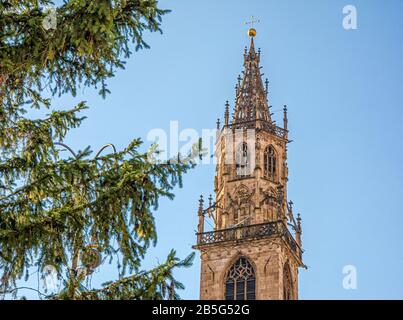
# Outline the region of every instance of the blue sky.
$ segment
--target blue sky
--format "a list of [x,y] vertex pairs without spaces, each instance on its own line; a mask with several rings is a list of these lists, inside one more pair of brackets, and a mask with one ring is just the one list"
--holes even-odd
[[[257,29],[256,46],[261,48],[263,71],[270,81],[270,100],[276,119],[280,120],[282,105],[288,104],[290,137],[294,141],[289,147],[289,197],[301,212],[303,223],[304,260],[309,269],[300,271],[300,299],[403,299],[403,277],[401,273],[403,262],[402,238],[403,216],[400,201],[403,197],[402,103],[403,73],[403,2],[399,0],[382,1],[378,0],[259,0],[250,1],[230,0],[162,0],[160,5],[173,11],[163,19],[164,34],[145,34],[151,49],[135,53],[128,62],[126,68],[108,82],[112,93],[104,101],[92,90],[85,89],[77,98],[63,97],[54,106],[68,107],[81,100],[86,100],[91,108],[84,113],[89,117],[81,127],[70,133],[66,142],[78,150],[90,145],[95,149],[111,141],[120,149],[137,136],[145,140],[149,131],[155,128],[169,129],[169,121],[179,120],[179,129],[193,128],[200,132],[204,128],[214,128],[216,119],[223,116],[225,99],[233,106],[236,78],[242,69],[244,46],[249,44],[244,23],[253,14],[260,19]],[[197,223],[197,201],[200,194],[208,195],[213,192],[214,165],[202,165],[186,175],[183,189],[178,189],[174,201],[162,200],[155,214],[159,236],[157,247],[149,250],[143,267],[148,268],[163,260],[171,248],[177,249],[179,256],[184,257],[192,251]],[[189,299],[198,299],[200,265],[198,255],[191,269],[178,271],[177,276],[187,286],[180,296]],[[356,5],[358,15],[358,30],[347,31],[342,27],[343,7],[348,4]],[[345,290],[342,286],[344,265],[353,265],[357,268],[358,290]],[[107,280],[114,274],[109,266],[94,275],[93,285]]]

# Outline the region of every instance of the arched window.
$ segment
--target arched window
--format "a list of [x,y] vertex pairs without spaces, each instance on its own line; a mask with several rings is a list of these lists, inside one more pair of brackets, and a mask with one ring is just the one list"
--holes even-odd
[[272,146],[268,146],[265,150],[264,155],[264,176],[269,179],[274,180],[276,179],[276,171],[277,163],[274,149]]
[[250,175],[249,160],[248,148],[247,143],[244,143],[239,145],[236,153],[236,164],[237,176],[240,177],[246,177]]
[[283,296],[284,300],[292,300],[293,298],[293,286],[292,282],[291,271],[288,263],[287,262],[284,266],[283,271]]
[[228,271],[226,276],[225,289],[225,300],[255,300],[255,272],[253,267],[249,260],[244,257],[240,257],[231,267]]

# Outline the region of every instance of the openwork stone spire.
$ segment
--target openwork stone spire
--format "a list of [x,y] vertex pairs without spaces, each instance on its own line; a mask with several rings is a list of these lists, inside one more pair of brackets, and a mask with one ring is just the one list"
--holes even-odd
[[267,98],[267,93],[263,83],[259,65],[260,61],[260,52],[255,51],[254,41],[255,31],[249,33],[251,40],[249,51],[245,48],[244,61],[244,68],[242,81],[240,86],[237,91],[235,111],[233,117],[233,124],[241,124],[247,122],[252,122],[258,120],[263,120],[271,123],[271,120]]

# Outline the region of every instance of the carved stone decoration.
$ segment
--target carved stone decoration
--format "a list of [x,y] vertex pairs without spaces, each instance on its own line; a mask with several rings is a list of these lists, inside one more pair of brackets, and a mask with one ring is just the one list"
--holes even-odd
[[261,140],[258,136],[256,139],[256,151],[260,151],[261,147],[261,143],[260,140]]
[[277,188],[277,213],[279,218],[284,218],[285,216],[284,207],[283,209],[284,201],[284,195],[283,186],[279,185]]
[[273,188],[272,188],[268,190],[270,191],[265,191],[261,190],[262,196],[262,200],[260,203],[261,205],[266,204],[270,206],[276,207],[277,199],[277,195]]
[[245,200],[249,199],[252,193],[251,192],[248,187],[243,184],[240,185],[240,186],[236,188],[234,193],[236,198],[240,200]]

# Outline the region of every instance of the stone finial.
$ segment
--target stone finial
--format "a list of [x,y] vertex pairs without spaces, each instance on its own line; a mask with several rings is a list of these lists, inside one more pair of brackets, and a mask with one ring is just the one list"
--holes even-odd
[[198,213],[199,215],[203,215],[204,205],[204,200],[202,195],[201,195],[199,200],[199,204]]
[[301,221],[302,221],[300,213],[298,213],[297,220],[297,227],[298,231],[301,235],[302,232],[302,230]]
[[300,213],[298,213],[297,222],[296,239],[297,244],[301,247],[302,247],[302,240],[301,235],[302,235],[301,218]]
[[225,126],[228,126],[229,124],[229,103],[227,99],[225,106]]
[[283,110],[284,114],[283,121],[283,126],[285,130],[288,130],[288,120],[287,111],[287,107],[285,104]]
[[202,195],[201,194],[199,201],[198,217],[199,221],[198,226],[198,243],[200,243],[201,239],[201,235],[204,231],[204,200]]

